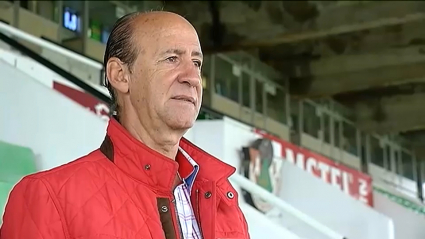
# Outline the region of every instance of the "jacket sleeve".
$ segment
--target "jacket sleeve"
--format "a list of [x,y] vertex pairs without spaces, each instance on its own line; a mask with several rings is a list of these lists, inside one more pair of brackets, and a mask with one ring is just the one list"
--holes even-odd
[[42,179],[31,178],[31,176],[27,176],[20,181],[13,189],[10,194],[3,217],[3,224],[1,230],[0,239],[63,239],[68,238],[64,230],[59,213],[51,194]]
[[244,228],[246,239],[250,239],[251,238],[249,233],[248,224],[246,220],[245,216],[241,210],[243,220],[244,222]]

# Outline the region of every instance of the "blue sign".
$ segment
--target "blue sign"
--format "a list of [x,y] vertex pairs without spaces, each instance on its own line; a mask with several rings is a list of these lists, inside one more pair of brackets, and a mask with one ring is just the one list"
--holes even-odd
[[63,25],[65,28],[74,32],[79,32],[80,30],[80,18],[76,12],[68,7],[66,7],[64,8],[63,19]]

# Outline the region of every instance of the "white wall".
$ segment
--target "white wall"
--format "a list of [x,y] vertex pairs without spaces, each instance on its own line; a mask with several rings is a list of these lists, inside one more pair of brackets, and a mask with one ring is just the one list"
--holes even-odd
[[37,156],[39,160],[37,163],[39,169],[48,169],[70,161],[86,154],[100,146],[104,136],[105,132],[106,123],[99,118],[76,103],[64,97],[59,93],[49,88],[8,64],[0,60],[0,109],[2,109],[0,116],[0,140],[31,148]]
[[[240,206],[241,210],[244,212],[248,225],[250,235],[252,239],[258,238],[265,239],[280,239],[278,238],[287,239],[302,239],[300,237],[288,230],[280,226],[274,222],[269,220],[264,220],[265,215],[261,213],[249,205],[245,203],[241,203]],[[266,231],[264,229],[269,227],[270,229]],[[308,239],[314,239],[306,237],[302,238]],[[313,238],[315,239],[319,239],[316,237]],[[270,228],[270,226],[273,225],[273,227]]]
[[224,125],[222,120],[210,120],[206,121],[197,121],[191,130],[188,131],[185,136],[187,139],[195,143],[207,152],[214,152],[213,156],[214,156],[220,159],[224,159],[224,155],[221,149],[224,147],[223,133],[224,131]]
[[376,209],[389,217],[393,219],[395,226],[395,238],[400,239],[419,239],[424,238],[425,232],[425,217],[421,214],[417,214],[410,210],[406,210],[406,208],[396,202],[392,201],[382,194],[378,193],[374,193],[374,200]]
[[363,203],[341,192],[341,190],[331,185],[326,183],[296,166],[285,161],[282,166],[282,187],[280,195],[284,200],[321,222],[336,230],[350,239],[392,239],[393,227],[392,220],[384,215],[379,213]]

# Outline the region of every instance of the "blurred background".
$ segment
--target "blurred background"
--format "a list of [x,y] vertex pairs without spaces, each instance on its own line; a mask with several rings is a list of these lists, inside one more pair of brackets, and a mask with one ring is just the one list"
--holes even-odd
[[0,216],[11,188],[25,175],[61,165],[86,154],[99,146],[103,139],[109,115],[109,95],[103,84],[104,74],[101,63],[111,27],[118,18],[133,11],[167,10],[181,14],[189,20],[198,31],[205,57],[203,69],[204,105],[195,126],[185,136],[203,149],[238,169],[231,181],[241,194],[240,203],[249,223],[251,238],[336,239],[423,239],[425,234],[425,210],[423,201],[425,146],[425,2],[421,1],[60,1],[28,1],[0,1]]

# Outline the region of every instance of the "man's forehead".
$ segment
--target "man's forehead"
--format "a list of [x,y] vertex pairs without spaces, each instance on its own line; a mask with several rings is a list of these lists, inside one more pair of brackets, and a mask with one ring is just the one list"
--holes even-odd
[[155,12],[153,13],[148,13],[140,15],[135,21],[134,28],[135,26],[135,30],[141,34],[146,34],[152,36],[158,36],[173,35],[174,32],[191,33],[197,36],[196,30],[194,28],[187,20],[180,16],[176,14],[167,12]]
[[134,25],[134,34],[136,42],[146,50],[151,52],[156,55],[159,54],[164,53],[164,51],[176,51],[173,53],[188,53],[192,55],[201,56],[202,53],[198,36],[196,31],[192,25],[185,19],[177,14],[165,12],[159,12],[155,13],[148,13],[138,17]]
[[156,31],[152,31],[151,34],[143,34],[139,39],[139,43],[143,46],[149,46],[148,49],[154,50],[155,54],[173,53],[181,55],[188,53],[192,55],[198,56],[202,56],[202,52],[199,40],[197,34],[193,32],[189,31],[180,31],[177,29],[157,29]]

